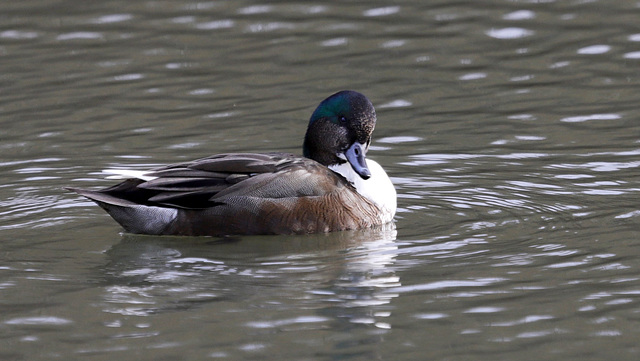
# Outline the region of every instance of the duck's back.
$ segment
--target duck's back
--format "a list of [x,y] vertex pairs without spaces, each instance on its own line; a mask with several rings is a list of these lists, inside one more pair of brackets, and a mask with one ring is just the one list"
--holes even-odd
[[113,187],[98,191],[73,190],[93,200],[103,208],[130,233],[177,235],[275,234],[327,232],[368,227],[381,223],[377,206],[362,196],[343,178],[326,167],[312,160],[283,153],[257,154],[236,153],[219,155],[190,162],[171,165],[146,172],[143,179],[129,179]]

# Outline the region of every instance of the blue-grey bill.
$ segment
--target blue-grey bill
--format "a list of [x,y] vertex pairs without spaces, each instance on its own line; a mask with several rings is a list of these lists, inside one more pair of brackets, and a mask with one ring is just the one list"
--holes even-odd
[[362,178],[366,180],[371,177],[371,173],[367,166],[365,157],[365,153],[362,144],[355,142],[346,150],[345,155],[348,161],[355,172]]

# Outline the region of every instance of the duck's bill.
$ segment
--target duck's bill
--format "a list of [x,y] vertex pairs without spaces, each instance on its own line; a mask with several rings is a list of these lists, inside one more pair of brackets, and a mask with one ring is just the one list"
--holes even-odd
[[362,143],[355,142],[346,150],[345,155],[348,161],[355,172],[362,178],[366,180],[371,177],[371,173],[366,163],[365,154],[365,147]]

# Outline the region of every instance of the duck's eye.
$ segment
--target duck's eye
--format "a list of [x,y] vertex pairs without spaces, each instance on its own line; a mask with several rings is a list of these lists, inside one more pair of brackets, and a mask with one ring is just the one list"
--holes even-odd
[[341,124],[345,124],[347,121],[345,116],[341,116],[340,115],[339,120]]

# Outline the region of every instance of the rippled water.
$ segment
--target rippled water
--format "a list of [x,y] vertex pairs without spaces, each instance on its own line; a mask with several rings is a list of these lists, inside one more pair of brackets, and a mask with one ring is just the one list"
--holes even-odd
[[[214,1],[208,2],[116,1],[84,2],[46,1],[1,3],[0,49],[3,91],[0,97],[0,166],[4,179],[0,187],[0,359],[5,360],[65,359],[394,360],[538,360],[543,359],[636,360],[640,352],[640,255],[638,194],[640,158],[640,33],[637,1],[582,1],[280,2]],[[307,119],[319,101],[339,89],[357,89],[371,98],[379,113],[371,155],[388,170],[400,195],[395,227],[324,235],[196,239],[123,235],[120,228],[95,205],[62,190],[62,186],[97,187],[113,184],[99,173],[107,167],[148,167],[230,151],[299,151]]]

